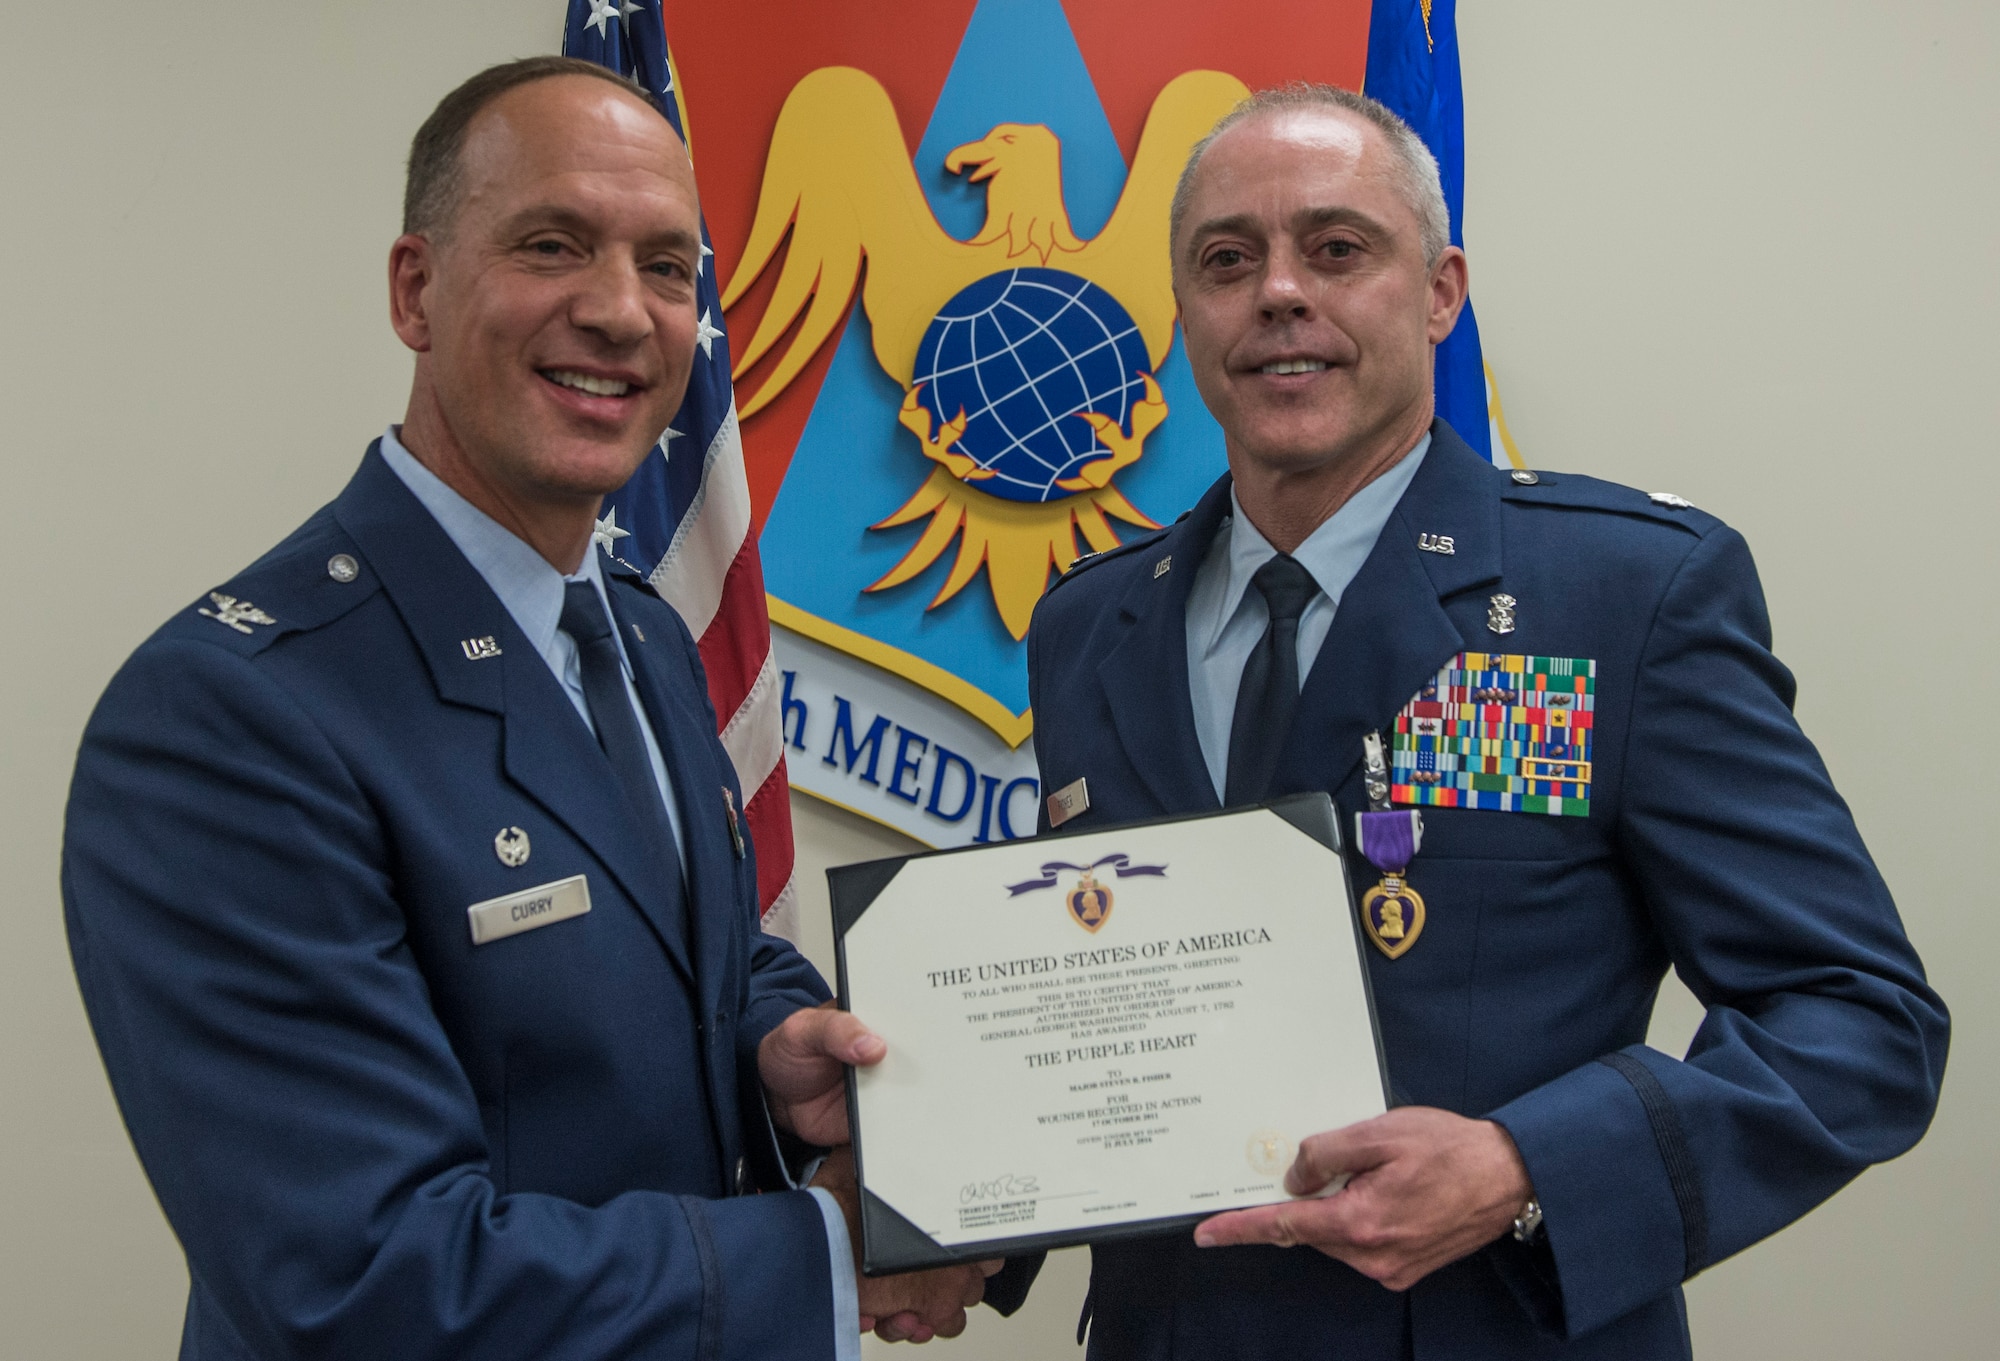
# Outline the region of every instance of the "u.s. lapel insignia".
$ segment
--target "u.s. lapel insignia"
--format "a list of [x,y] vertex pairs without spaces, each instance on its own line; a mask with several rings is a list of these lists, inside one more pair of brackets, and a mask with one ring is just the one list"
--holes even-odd
[[213,610],[206,608],[197,609],[200,615],[214,620],[242,634],[253,634],[252,625],[270,626],[277,622],[273,617],[247,600],[241,600],[226,594],[211,592],[208,599],[217,607]]
[[1362,913],[1364,929],[1374,945],[1392,961],[1408,951],[1422,932],[1425,922],[1425,905],[1420,895],[1398,874],[1385,874],[1380,883],[1365,892],[1362,899]]
[[1094,934],[1101,928],[1110,915],[1113,904],[1113,896],[1110,891],[1097,883],[1091,870],[1085,869],[1077,886],[1067,897],[1067,907],[1076,921]]
[[461,649],[466,658],[473,661],[488,659],[502,655],[502,649],[493,635],[461,640]]

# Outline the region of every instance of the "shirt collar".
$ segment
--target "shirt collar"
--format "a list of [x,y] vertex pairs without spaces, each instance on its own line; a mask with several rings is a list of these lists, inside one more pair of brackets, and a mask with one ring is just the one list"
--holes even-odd
[[[1308,570],[1334,609],[1375,544],[1388,518],[1413,479],[1432,444],[1428,430],[1396,465],[1357,492],[1302,542],[1291,556]],[[1212,653],[1241,607],[1255,572],[1278,553],[1243,512],[1233,484],[1230,491],[1231,514],[1227,528],[1227,574],[1222,603],[1203,648],[1203,656]]]
[[567,577],[555,570],[537,551],[472,504],[428,469],[400,441],[397,428],[392,425],[382,436],[381,451],[385,461],[423,505],[493,591],[537,651],[548,654],[557,631],[565,599],[564,588],[567,581],[590,581],[604,594],[596,551],[587,551],[577,573]]

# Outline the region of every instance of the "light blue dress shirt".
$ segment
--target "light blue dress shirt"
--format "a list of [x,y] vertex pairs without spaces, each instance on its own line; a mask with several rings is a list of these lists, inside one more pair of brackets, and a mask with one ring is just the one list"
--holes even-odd
[[[1219,801],[1224,797],[1231,730],[1243,668],[1268,625],[1269,611],[1261,592],[1251,589],[1252,576],[1278,552],[1242,512],[1232,486],[1230,514],[1204,556],[1186,606],[1186,633],[1190,694],[1197,737]],[[1368,556],[1394,508],[1410,484],[1431,444],[1428,432],[1400,462],[1355,494],[1300,545],[1291,556],[1308,570],[1320,588],[1300,617],[1297,640],[1299,678],[1302,689],[1332,624],[1343,593]]]
[[[586,725],[594,732],[582,683],[579,651],[570,636],[558,628],[568,581],[589,581],[597,591],[612,619],[596,551],[588,552],[576,573],[564,577],[529,545],[482,512],[423,465],[401,444],[397,428],[391,425],[382,438],[381,451],[390,468],[423,505],[493,591],[546,662]],[[807,1187],[821,1210],[827,1236],[834,1300],[835,1357],[840,1361],[860,1361],[858,1295],[844,1215],[832,1195],[822,1188]],[[622,637],[614,627],[626,687],[670,821],[680,864],[685,865],[686,845],[678,803],[662,753],[636,689]]]

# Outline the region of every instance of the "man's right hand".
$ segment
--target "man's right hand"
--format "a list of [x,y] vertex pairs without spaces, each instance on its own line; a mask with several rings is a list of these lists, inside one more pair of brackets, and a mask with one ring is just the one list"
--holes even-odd
[[1005,1264],[995,1260],[873,1278],[857,1277],[862,1331],[872,1329],[883,1341],[927,1342],[932,1336],[955,1337],[965,1330],[968,1320],[967,1311],[982,1300],[985,1280]]
[[843,1209],[854,1253],[861,1331],[873,1331],[885,1341],[927,1342],[934,1336],[955,1337],[967,1327],[967,1311],[982,1300],[985,1280],[1005,1264],[996,1260],[872,1278],[859,1275],[860,1235],[858,1189],[850,1146],[833,1149],[810,1183],[830,1192]]

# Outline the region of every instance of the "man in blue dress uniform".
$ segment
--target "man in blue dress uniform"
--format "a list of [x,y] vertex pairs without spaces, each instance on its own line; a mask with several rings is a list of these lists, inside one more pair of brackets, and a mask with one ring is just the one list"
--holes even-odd
[[189,1261],[183,1358],[740,1358],[858,1357],[858,1329],[879,1322],[900,1337],[957,1332],[983,1284],[975,1267],[856,1284],[851,1161],[808,1172],[808,1146],[844,1144],[843,1063],[880,1061],[882,1043],[853,1018],[824,1008],[824,983],[789,945],[756,930],[756,870],[694,644],[675,611],[591,546],[601,496],[624,483],[680,405],[696,353],[700,217],[685,149],[641,92],[590,63],[543,58],[483,72],[444,100],[413,144],[405,228],[390,257],[392,324],[417,357],[407,416],[372,446],[345,492],[265,557],[172,619],[119,671],[86,730],[69,804],[63,878],[72,949],[89,1014],[136,1148]]
[[[1226,438],[1229,472],[1173,527],[1080,563],[1040,603],[1028,641],[1040,777],[1068,828],[1195,812],[1315,789],[1406,834],[1350,848],[1395,1104],[1385,1117],[1304,1139],[1285,1184],[1301,1197],[1350,1175],[1336,1195],[1217,1216],[1188,1234],[1096,1248],[1088,1309],[1092,1358],[1671,1358],[1690,1354],[1680,1282],[1798,1218],[1864,1169],[1911,1147],[1933,1115],[1948,1025],[1851,818],[1791,712],[1794,681],[1774,656],[1759,582],[1742,538],[1683,500],[1580,477],[1494,469],[1433,414],[1432,359],[1466,297],[1466,259],[1450,245],[1436,165],[1415,135],[1378,104],[1336,90],[1299,89],[1257,97],[1196,148],[1173,208],[1172,263],[1190,367]],[[1684,1061],[1643,1045],[1659,982],[1671,965],[1708,1010]]]

